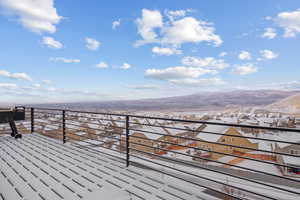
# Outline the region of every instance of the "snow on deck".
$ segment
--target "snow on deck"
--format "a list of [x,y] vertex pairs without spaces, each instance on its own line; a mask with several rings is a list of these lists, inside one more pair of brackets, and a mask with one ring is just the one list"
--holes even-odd
[[19,200],[23,199],[38,200],[53,200],[70,199],[75,200],[80,199],[91,200],[96,198],[116,200],[138,199],[153,200],[182,200],[187,199],[191,200],[210,199],[216,199],[203,193],[201,188],[195,188],[188,186],[188,183],[174,179],[163,179],[158,175],[147,170],[132,166],[126,168],[123,160],[99,153],[91,152],[73,145],[68,144],[64,144],[60,141],[37,134],[23,135],[23,139],[15,140],[14,138],[7,136],[0,137],[0,200]]

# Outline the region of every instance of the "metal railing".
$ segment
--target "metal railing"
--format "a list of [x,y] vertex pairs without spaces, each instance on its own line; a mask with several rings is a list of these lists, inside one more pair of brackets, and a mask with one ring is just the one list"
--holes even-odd
[[[135,165],[144,167],[166,175],[171,176],[204,189],[208,193],[224,199],[300,199],[300,154],[292,153],[286,150],[290,147],[295,149],[300,148],[300,130],[294,128],[272,127],[242,124],[224,123],[213,121],[191,120],[121,114],[90,112],[42,108],[27,108],[27,120],[30,116],[30,131],[38,133],[62,140],[63,143],[71,142],[88,150],[99,151],[126,161],[126,166]],[[224,131],[220,132],[213,130],[221,130],[217,127],[223,127]]]

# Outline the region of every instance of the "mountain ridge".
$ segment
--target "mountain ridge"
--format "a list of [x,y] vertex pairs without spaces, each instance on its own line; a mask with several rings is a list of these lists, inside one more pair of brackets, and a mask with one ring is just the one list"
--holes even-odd
[[233,90],[235,91],[217,92],[209,92],[197,93],[189,95],[158,98],[151,98],[135,100],[123,100],[105,101],[83,102],[66,103],[48,104],[36,104],[33,106],[44,107],[51,107],[69,109],[92,110],[114,110],[135,111],[146,110],[144,111],[157,110],[205,110],[216,110],[231,107],[260,106],[266,106],[284,99],[290,96],[298,94],[300,95],[300,91],[292,91],[270,90]]

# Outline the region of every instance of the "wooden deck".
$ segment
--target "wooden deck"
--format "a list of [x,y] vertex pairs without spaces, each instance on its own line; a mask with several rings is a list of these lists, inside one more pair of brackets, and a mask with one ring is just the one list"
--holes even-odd
[[152,200],[188,200],[217,199],[202,192],[201,188],[188,187],[188,183],[176,181],[175,179],[167,178],[162,179],[160,175],[152,171],[143,169],[133,166],[126,168],[123,160],[88,151],[70,144],[63,145],[61,141],[37,134],[25,134],[22,139],[15,140],[14,138],[6,136],[0,137],[0,200],[22,200],[26,199],[35,200],[58,200],[65,199],[69,200],[90,199],[95,199],[88,197],[94,194],[99,198],[99,192],[104,190],[118,193],[123,191],[125,199],[126,194],[133,200],[137,199]]

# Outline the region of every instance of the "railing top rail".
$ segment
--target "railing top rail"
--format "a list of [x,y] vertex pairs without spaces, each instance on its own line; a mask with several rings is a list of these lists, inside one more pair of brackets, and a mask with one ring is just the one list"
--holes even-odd
[[176,119],[172,118],[156,117],[137,115],[125,114],[109,113],[99,112],[83,111],[77,110],[61,109],[49,108],[31,107],[33,108],[43,110],[61,111],[64,110],[69,112],[82,113],[94,114],[109,115],[113,116],[130,117],[145,119],[148,119],[161,120],[178,122],[187,123],[191,123],[206,124],[224,126],[237,127],[246,128],[261,129],[277,131],[290,132],[295,132],[300,133],[300,129],[294,128],[273,127],[254,125],[240,124],[230,123],[214,122],[202,120],[194,120]]

